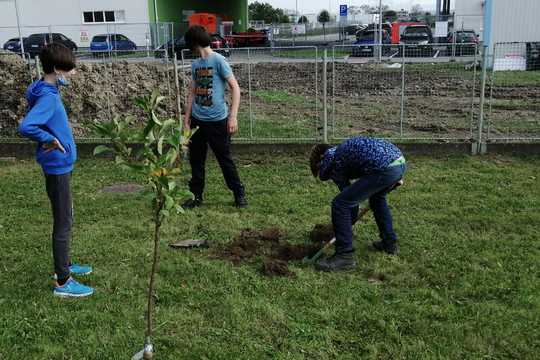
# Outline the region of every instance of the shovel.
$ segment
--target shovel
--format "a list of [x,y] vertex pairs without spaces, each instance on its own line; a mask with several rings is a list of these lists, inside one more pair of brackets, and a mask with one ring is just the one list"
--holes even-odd
[[[325,250],[329,247],[335,243],[336,239],[334,236],[333,238],[324,244],[323,247],[312,256],[310,257],[309,255],[305,257],[302,261],[304,264],[312,264],[321,257]],[[353,223],[353,225],[361,219],[370,209],[369,207],[365,207],[365,208],[360,209],[359,213],[357,217]]]

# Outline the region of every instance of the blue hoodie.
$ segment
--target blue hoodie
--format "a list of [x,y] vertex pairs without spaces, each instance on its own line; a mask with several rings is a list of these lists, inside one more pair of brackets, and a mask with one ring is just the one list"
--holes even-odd
[[[77,157],[77,152],[72,132],[68,122],[68,118],[59,93],[58,87],[41,80],[32,83],[27,90],[26,95],[28,103],[27,113],[19,128],[20,134],[32,140],[37,142],[36,160],[42,167],[45,174],[60,175],[71,172]],[[59,141],[65,149],[65,153],[57,149],[46,153],[42,146],[56,139]]]

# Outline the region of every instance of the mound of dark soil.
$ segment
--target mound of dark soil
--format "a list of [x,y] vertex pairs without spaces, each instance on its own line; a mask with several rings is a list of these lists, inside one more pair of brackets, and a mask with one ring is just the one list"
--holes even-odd
[[248,263],[258,258],[263,258],[262,274],[269,276],[286,276],[291,277],[295,274],[287,268],[290,261],[298,261],[309,255],[313,254],[320,248],[319,244],[292,244],[287,242],[283,242],[282,239],[286,233],[281,229],[275,227],[261,230],[247,229],[242,230],[234,239],[231,243],[214,249],[212,254],[215,258],[228,260],[237,265],[244,263]]
[[271,259],[267,259],[263,262],[262,269],[262,274],[266,276],[272,277],[277,276],[294,277],[297,275],[288,268],[288,262],[281,260]]

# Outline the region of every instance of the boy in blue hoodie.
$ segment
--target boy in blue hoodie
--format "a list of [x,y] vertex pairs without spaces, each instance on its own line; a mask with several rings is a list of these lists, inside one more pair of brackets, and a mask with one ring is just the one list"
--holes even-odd
[[69,297],[82,297],[92,295],[93,288],[81,284],[74,280],[71,275],[86,275],[92,272],[91,267],[71,263],[69,246],[70,242],[72,221],[72,199],[70,185],[71,174],[77,157],[77,152],[72,132],[68,122],[68,118],[59,93],[59,87],[68,85],[67,78],[74,73],[75,65],[75,58],[71,50],[61,44],[53,43],[46,46],[40,54],[40,58],[45,76],[40,80],[33,82],[27,90],[26,96],[28,103],[27,113],[19,128],[21,134],[37,143],[36,160],[42,167],[45,179],[47,193],[51,203],[54,223],[52,238],[54,265],[56,281],[54,289],[54,295]]

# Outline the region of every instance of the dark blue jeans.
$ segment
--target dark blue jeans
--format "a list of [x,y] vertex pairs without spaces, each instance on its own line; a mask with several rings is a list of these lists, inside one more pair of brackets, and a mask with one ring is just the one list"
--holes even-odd
[[352,225],[358,213],[359,204],[368,199],[370,207],[373,212],[379,231],[380,238],[387,244],[394,244],[397,239],[393,229],[392,218],[386,199],[386,195],[392,188],[403,176],[406,170],[406,164],[388,168],[380,172],[362,177],[352,184],[344,189],[336,196],[332,202],[332,218],[334,230],[336,237],[335,247],[337,252],[348,252],[354,249],[352,242]]

